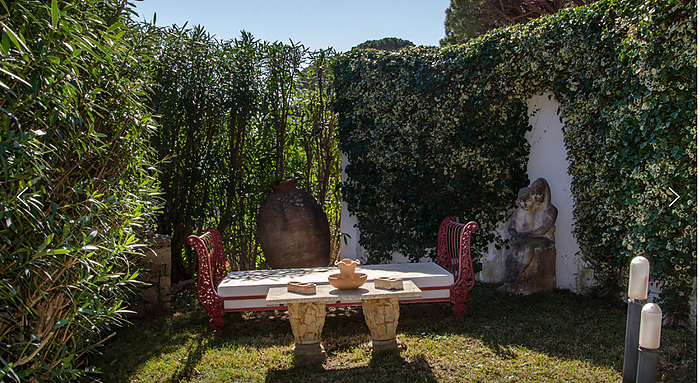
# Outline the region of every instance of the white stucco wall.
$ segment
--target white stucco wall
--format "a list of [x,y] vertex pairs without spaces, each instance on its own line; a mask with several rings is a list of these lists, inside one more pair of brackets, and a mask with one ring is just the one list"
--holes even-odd
[[[593,283],[592,273],[578,254],[579,246],[572,233],[574,226],[573,211],[574,201],[571,192],[571,177],[568,173],[568,163],[563,134],[564,124],[558,114],[559,104],[551,93],[535,96],[528,101],[528,113],[533,129],[525,135],[531,146],[527,172],[530,182],[540,178],[546,179],[550,186],[552,197],[551,203],[558,209],[555,237],[557,256],[556,274],[557,278],[557,287],[579,293],[585,292]],[[484,282],[496,283],[503,281],[505,274],[504,265],[508,250],[497,250],[491,245],[489,254],[482,258],[483,268],[477,277]],[[505,222],[496,231],[504,238],[508,238]]]
[[[343,200],[341,203],[341,231],[342,235],[340,253],[340,258],[358,259],[362,262],[366,262],[365,250],[359,243],[359,238],[360,234],[359,229],[355,226],[357,223],[357,218],[348,211],[347,203]],[[347,177],[345,170],[348,162],[347,156],[343,154],[341,161],[341,180],[346,183]]]
[[574,224],[573,210],[574,206],[574,199],[571,192],[572,177],[568,173],[569,163],[563,135],[564,123],[560,119],[558,112],[559,104],[551,93],[532,97],[528,104],[528,111],[533,130],[526,135],[531,147],[527,173],[531,181],[541,177],[547,179],[552,193],[552,203],[558,208],[557,229],[555,233],[557,256],[557,287],[579,293],[583,292],[593,284],[593,272],[577,254],[580,250],[578,244],[573,234]]
[[[526,135],[531,148],[527,172],[531,182],[541,177],[546,179],[550,185],[552,196],[552,204],[558,208],[555,237],[557,252],[557,287],[579,293],[585,292],[592,284],[592,272],[585,265],[578,255],[579,247],[572,233],[573,225],[573,199],[570,188],[572,178],[567,174],[568,164],[562,130],[564,123],[560,121],[558,113],[559,104],[550,94],[534,96],[528,103],[528,113],[533,130]],[[341,216],[341,231],[351,237],[341,244],[341,257],[364,260],[365,251],[357,242],[359,232],[355,225],[357,221],[347,210],[347,205],[343,202]],[[476,276],[480,281],[491,283],[501,283],[505,277],[505,259],[508,250],[503,249],[497,250],[490,245],[488,254],[482,257],[483,270]],[[506,224],[504,222],[497,231],[503,238],[507,238]],[[398,255],[394,258],[396,262],[405,262],[406,258]],[[347,159],[343,156],[343,169],[347,163]],[[343,174],[343,180],[347,177]]]

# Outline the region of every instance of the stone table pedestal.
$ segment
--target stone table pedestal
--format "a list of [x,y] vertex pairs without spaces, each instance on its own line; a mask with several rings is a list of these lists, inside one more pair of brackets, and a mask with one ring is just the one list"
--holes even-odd
[[326,312],[326,306],[325,302],[310,302],[306,303],[290,303],[288,306],[289,318],[295,341],[294,354],[296,363],[302,364],[313,363],[322,363],[325,359],[325,351],[321,343],[321,334],[325,322]]
[[372,340],[370,346],[373,351],[377,351],[394,350],[398,349],[398,340],[396,336],[396,329],[398,324],[399,314],[399,302],[398,298],[383,298],[381,299],[365,299],[362,303],[362,308],[366,323],[369,328]]
[[325,356],[321,341],[321,333],[325,321],[326,309],[326,303],[356,302],[361,301],[366,322],[371,334],[373,351],[393,350],[397,349],[396,329],[398,324],[399,312],[399,299],[421,297],[423,292],[410,280],[405,280],[403,284],[403,289],[395,290],[376,289],[373,282],[369,282],[355,290],[339,290],[329,285],[318,285],[315,294],[303,294],[292,292],[288,292],[286,287],[273,287],[269,289],[266,299],[267,305],[288,305],[290,321],[296,344],[294,350],[296,363],[302,363],[323,361]]

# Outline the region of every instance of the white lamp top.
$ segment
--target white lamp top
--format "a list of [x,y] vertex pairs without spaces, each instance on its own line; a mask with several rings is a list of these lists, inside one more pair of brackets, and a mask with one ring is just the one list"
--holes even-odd
[[646,303],[642,309],[639,339],[639,345],[644,348],[649,349],[658,349],[660,346],[660,338],[662,322],[662,312],[659,306],[654,303]]
[[628,295],[629,299],[643,300],[647,299],[648,290],[649,274],[650,267],[649,262],[645,257],[637,256],[631,261],[628,288]]

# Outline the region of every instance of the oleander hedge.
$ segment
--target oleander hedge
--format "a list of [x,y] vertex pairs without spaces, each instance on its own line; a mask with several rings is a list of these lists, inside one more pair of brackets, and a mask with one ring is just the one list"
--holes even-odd
[[96,368],[89,364],[88,355],[93,354],[124,320],[124,312],[137,284],[138,266],[135,261],[143,256],[145,226],[151,222],[159,202],[156,197],[159,191],[149,138],[154,125],[144,96],[152,87],[146,64],[151,58],[153,44],[146,27],[130,22],[131,6],[121,0],[25,0],[0,2],[1,61],[0,86],[0,272],[0,382],[64,382],[78,380],[94,380]]
[[[618,292],[625,283],[630,258],[641,254],[650,259],[652,278],[663,283],[663,303],[667,312],[686,314],[696,268],[696,140],[696,3],[685,0],[603,0],[589,6],[563,10],[524,25],[495,30],[464,45],[444,48],[409,48],[394,52],[366,50],[346,52],[336,63],[336,88],[341,148],[350,160],[342,192],[351,212],[357,215],[362,235],[360,241],[375,263],[387,258],[392,250],[408,254],[415,260],[434,244],[441,217],[454,214],[461,220],[475,220],[481,225],[475,249],[483,255],[496,224],[504,219],[520,187],[529,184],[525,171],[529,147],[523,136],[528,129],[526,101],[535,94],[551,90],[560,101],[574,197],[575,233],[583,255],[601,284]],[[669,207],[674,198],[668,187],[681,194],[681,199]]]

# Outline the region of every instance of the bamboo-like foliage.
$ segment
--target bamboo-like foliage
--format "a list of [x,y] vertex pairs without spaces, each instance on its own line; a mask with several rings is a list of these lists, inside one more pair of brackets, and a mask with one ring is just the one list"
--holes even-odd
[[339,245],[340,233],[340,152],[336,129],[338,122],[338,115],[333,109],[332,101],[335,96],[333,86],[333,73],[330,65],[335,58],[335,52],[331,49],[312,52],[310,56],[311,63],[301,75],[302,96],[296,106],[296,113],[297,119],[295,127],[296,141],[303,152],[304,165],[295,165],[295,169],[301,169],[304,176],[302,185],[315,196],[328,215],[332,236],[331,251],[332,256],[337,256],[340,250]]
[[329,215],[329,220],[337,228],[339,220],[339,157],[335,135],[336,116],[330,109],[331,90],[328,66],[332,51],[309,53],[302,45],[261,42],[245,31],[235,40],[219,41],[199,26],[190,29],[175,26],[160,31],[160,54],[154,69],[159,87],[153,95],[154,107],[160,116],[161,128],[153,143],[162,159],[161,178],[167,207],[159,220],[159,232],[172,234],[173,254],[182,254],[173,258],[173,280],[191,278],[196,273],[196,262],[185,242],[188,235],[202,232],[209,226],[216,226],[223,235],[230,265],[234,269],[251,269],[264,266],[264,258],[255,238],[258,210],[269,193],[268,184],[285,176],[299,176],[302,180],[299,185],[315,195]]
[[148,33],[136,33],[137,26],[130,22],[127,2],[118,0],[44,1],[26,0],[0,3],[1,54],[0,95],[0,212],[3,218],[0,224],[0,380],[4,382],[68,381],[86,374],[91,368],[86,366],[84,355],[103,342],[111,326],[118,324],[137,274],[131,258],[138,253],[140,228],[153,216],[157,189],[148,141],[150,118],[143,97],[151,86],[146,74]]

